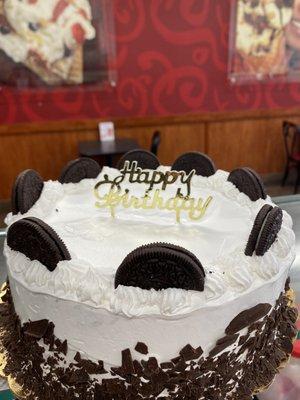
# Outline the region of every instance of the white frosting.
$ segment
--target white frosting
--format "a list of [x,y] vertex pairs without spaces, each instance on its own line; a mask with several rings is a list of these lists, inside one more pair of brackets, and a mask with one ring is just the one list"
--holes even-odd
[[[10,57],[16,62],[25,62],[30,51],[37,53],[45,61],[50,64],[63,58],[66,46],[70,49],[75,49],[79,43],[75,39],[73,31],[74,26],[80,26],[83,32],[85,41],[95,37],[95,30],[91,23],[91,8],[88,0],[78,0],[71,2],[64,8],[58,7],[59,0],[38,0],[33,3],[27,1],[11,0],[4,0],[4,13],[10,25],[14,31],[7,34],[0,34],[0,48]],[[31,30],[29,24],[37,24],[38,30]],[[61,11],[55,19],[56,8],[61,8]]]
[[[19,219],[29,216],[39,217],[53,227],[63,240],[70,251],[71,260],[58,263],[57,267],[52,273],[38,261],[31,261],[24,255],[5,246],[9,277],[15,308],[22,322],[46,318],[54,322],[56,336],[68,340],[69,349],[80,351],[92,359],[101,359],[110,365],[120,365],[121,350],[127,347],[133,349],[138,341],[144,341],[149,347],[151,353],[161,361],[166,361],[178,354],[179,350],[188,343],[197,347],[201,345],[206,355],[224,333],[226,326],[238,313],[259,303],[269,303],[273,305],[282,291],[295,255],[295,240],[290,216],[284,211],[282,226],[274,243],[265,255],[248,257],[243,254],[256,214],[265,203],[273,204],[270,198],[253,202],[227,180],[228,173],[219,170],[209,178],[195,176],[192,180],[191,197],[213,198],[202,219],[195,221],[188,220],[186,213],[182,213],[180,224],[176,223],[175,212],[163,210],[142,210],[117,208],[115,218],[111,217],[109,210],[95,207],[94,185],[107,174],[111,177],[118,176],[120,171],[105,167],[97,179],[86,179],[77,184],[62,184],[50,181],[46,182],[40,198],[27,214],[7,215],[6,222],[8,226]],[[159,291],[121,286],[114,290],[114,279],[117,268],[129,252],[141,245],[159,241],[179,245],[193,252],[201,262],[206,272],[204,292],[198,292],[171,288]],[[146,187],[142,184],[130,183],[125,179],[121,186],[137,196],[143,196]],[[163,191],[164,200],[173,196],[179,185],[175,184]],[[167,167],[159,167],[160,171],[166,171]]]
[[[133,350],[137,342],[141,341],[147,344],[150,352],[149,356],[153,355],[161,362],[167,361],[178,355],[179,351],[188,343],[195,347],[201,345],[205,356],[214,347],[217,340],[224,336],[225,329],[233,318],[240,312],[261,303],[269,303],[273,306],[283,289],[287,275],[287,271],[280,276],[268,281],[254,291],[246,292],[228,302],[220,303],[215,305],[211,302],[195,311],[184,315],[152,315],[143,313],[143,316],[131,317],[134,313],[138,312],[138,307],[147,309],[146,296],[141,297],[141,305],[137,304],[138,299],[131,295],[131,291],[126,292],[125,288],[121,288],[118,297],[119,301],[115,305],[118,314],[83,303],[58,298],[50,295],[33,291],[25,287],[11,275],[9,276],[15,308],[22,322],[47,318],[55,324],[55,335],[63,340],[67,338],[69,350],[80,351],[85,356],[93,360],[101,359],[109,366],[121,365],[121,351],[126,348],[130,348],[135,359],[145,358]],[[185,297],[180,298],[175,291],[169,291],[170,298],[162,296],[163,302],[166,298],[164,305],[160,307],[169,313],[168,306],[175,310],[171,300],[182,310],[181,300],[187,305]],[[130,317],[124,315],[122,301],[126,302]],[[147,297],[150,302],[154,300],[153,293],[149,292]],[[132,301],[132,307],[130,311],[129,307]]]
[[[244,292],[253,291],[271,278],[287,273],[294,258],[294,238],[291,219],[284,211],[283,223],[277,239],[265,255],[248,257],[243,254],[256,214],[266,201],[260,200],[253,202],[244,194],[239,192],[234,185],[227,181],[227,173],[220,171],[208,178],[194,176],[192,182],[191,196],[207,198],[210,194],[213,199],[204,217],[198,221],[190,221],[183,214],[181,223],[177,225],[173,212],[163,210],[135,210],[118,208],[115,220],[111,217],[108,210],[96,208],[93,190],[96,182],[103,179],[105,173],[113,177],[119,174],[117,170],[105,168],[96,180],[84,180],[78,184],[62,184],[50,181],[46,182],[41,197],[27,214],[14,216],[10,214],[6,220],[8,225],[19,219],[30,215],[41,218],[55,229],[68,247],[72,257],[71,261],[61,261],[55,271],[51,272],[37,261],[31,261],[22,254],[13,251],[5,247],[10,273],[24,286],[31,290],[82,303],[98,308],[131,316],[150,314],[175,315],[190,313],[212,302],[215,305],[230,301]],[[193,252],[200,260],[206,272],[204,292],[187,291],[179,289],[169,289],[161,291],[149,291],[131,287],[119,287],[114,290],[114,279],[116,270],[128,253],[141,245],[159,241],[179,245]],[[124,181],[121,187],[128,187],[134,193],[142,195],[146,186],[142,184],[134,184]],[[165,190],[164,194],[166,198],[173,195],[178,185],[172,185]]]

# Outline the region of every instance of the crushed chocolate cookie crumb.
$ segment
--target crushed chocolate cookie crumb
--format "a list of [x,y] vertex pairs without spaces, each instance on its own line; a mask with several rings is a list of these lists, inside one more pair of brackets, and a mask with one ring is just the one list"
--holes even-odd
[[[67,351],[67,342],[56,338],[54,334],[54,325],[49,321],[42,323],[43,329],[37,324],[29,329],[30,323],[22,327],[13,307],[9,287],[0,308],[0,327],[3,333],[0,339],[0,350],[7,353],[7,363],[5,367],[5,374],[10,375],[28,394],[28,400],[39,398],[45,400],[76,400],[80,399],[91,400],[153,400],[157,399],[174,400],[250,400],[255,391],[270,384],[281,365],[288,360],[295,329],[294,324],[297,317],[297,311],[289,307],[287,298],[282,294],[273,309],[255,310],[251,309],[250,317],[247,322],[247,332],[242,336],[237,333],[230,333],[218,340],[208,356],[204,358],[201,347],[194,348],[189,343],[181,349],[178,356],[169,361],[160,363],[152,356],[141,361],[133,360],[130,349],[125,349],[122,353],[122,364],[106,372],[103,361],[96,362],[86,359],[78,352],[70,364],[64,362]],[[232,330],[244,323],[244,318],[239,315],[231,326]],[[140,341],[136,347],[143,351],[148,346]],[[45,349],[40,342],[41,338],[51,354],[46,356]],[[233,350],[228,350],[229,346],[233,346]]]
[[135,345],[135,350],[140,353],[144,355],[147,355],[148,353],[148,347],[145,343],[141,342],[138,342],[136,346]]
[[261,303],[249,309],[243,311],[236,316],[230,323],[226,329],[225,332],[227,335],[231,335],[236,333],[242,329],[248,326],[264,317],[271,309],[271,305],[269,304],[265,304]]
[[135,372],[132,358],[131,354],[130,349],[126,349],[122,351],[122,367],[124,374],[132,374]]
[[200,346],[199,348],[195,349],[189,344],[187,344],[180,352],[181,357],[186,361],[187,361],[199,358],[200,356],[203,352]]
[[31,337],[38,339],[39,339],[43,338],[47,331],[49,323],[49,321],[45,319],[41,320],[27,323],[24,325],[24,334]]
[[215,356],[228,347],[237,342],[237,340],[239,337],[238,333],[233,335],[228,335],[218,340],[216,346],[210,351],[209,356],[213,357]]

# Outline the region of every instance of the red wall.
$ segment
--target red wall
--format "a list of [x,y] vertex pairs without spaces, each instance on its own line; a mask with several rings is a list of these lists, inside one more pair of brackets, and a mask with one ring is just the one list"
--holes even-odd
[[0,123],[5,123],[63,119],[91,118],[115,116],[165,115],[204,111],[219,111],[261,108],[293,107],[298,105],[300,98],[300,84],[255,84],[239,86],[231,86],[227,79],[229,14],[231,0],[115,0],[115,11],[117,42],[117,65],[119,77],[117,87],[91,91],[70,89],[66,91],[32,91],[20,93],[8,88],[0,87]]

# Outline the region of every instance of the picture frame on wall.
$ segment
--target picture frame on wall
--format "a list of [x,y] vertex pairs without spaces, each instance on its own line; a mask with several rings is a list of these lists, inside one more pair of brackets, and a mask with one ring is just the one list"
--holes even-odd
[[116,72],[113,66],[115,55],[115,44],[113,8],[112,2],[108,0],[75,0],[71,2],[66,0],[0,0],[0,84],[21,88],[40,88],[66,87],[82,85],[110,83],[113,87],[116,83]]
[[300,0],[232,0],[229,54],[229,78],[232,83],[244,83],[255,80],[300,81]]

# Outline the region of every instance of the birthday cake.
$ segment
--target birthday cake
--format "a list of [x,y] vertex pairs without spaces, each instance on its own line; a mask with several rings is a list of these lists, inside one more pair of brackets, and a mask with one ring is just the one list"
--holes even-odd
[[64,168],[58,181],[43,181],[39,174],[32,170],[24,171],[16,180],[12,195],[12,212],[5,218],[8,227],[5,252],[8,268],[8,282],[2,291],[0,349],[4,357],[2,372],[13,382],[20,397],[27,399],[84,399],[88,400],[137,399],[246,400],[269,385],[277,372],[288,360],[296,333],[295,324],[297,317],[288,280],[289,271],[295,256],[295,240],[290,216],[275,205],[267,195],[259,176],[249,168],[238,168],[229,173],[216,169],[212,161],[203,154],[194,152],[181,155],[170,167],[161,166],[154,154],[141,150],[128,153],[119,161],[118,168],[100,167],[91,159],[76,159]]

